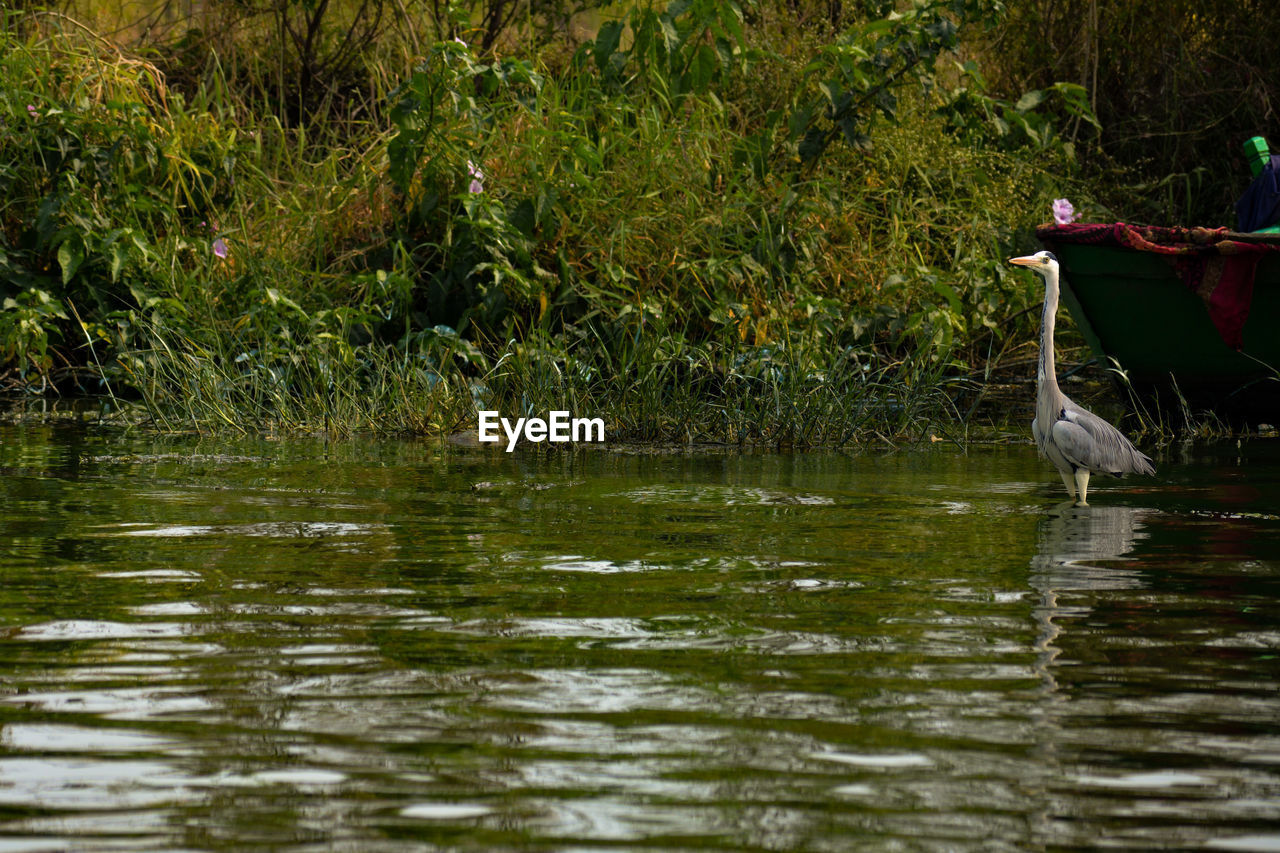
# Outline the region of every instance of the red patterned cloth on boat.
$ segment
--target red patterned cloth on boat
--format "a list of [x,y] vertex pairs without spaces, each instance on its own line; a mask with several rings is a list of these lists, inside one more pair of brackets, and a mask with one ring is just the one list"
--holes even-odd
[[1055,242],[1119,246],[1168,256],[1180,279],[1203,300],[1211,319],[1224,342],[1237,351],[1243,346],[1242,331],[1248,317],[1257,263],[1266,253],[1280,251],[1280,243],[1242,239],[1249,236],[1225,229],[1143,226],[1122,223],[1106,224],[1046,225],[1036,229],[1037,236],[1046,246]]

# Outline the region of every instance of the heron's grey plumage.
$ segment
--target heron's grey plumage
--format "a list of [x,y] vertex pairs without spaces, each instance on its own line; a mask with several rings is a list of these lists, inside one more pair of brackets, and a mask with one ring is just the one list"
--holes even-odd
[[1045,299],[1037,380],[1036,415],[1032,423],[1032,432],[1040,453],[1051,461],[1059,471],[1069,492],[1079,505],[1087,505],[1087,488],[1090,473],[1104,473],[1117,476],[1128,473],[1155,474],[1151,459],[1137,450],[1127,438],[1109,423],[1072,402],[1058,387],[1054,366],[1053,338],[1059,295],[1059,265],[1053,254],[1042,251],[1034,255],[1010,259],[1012,263],[1029,267],[1042,276],[1045,282]]

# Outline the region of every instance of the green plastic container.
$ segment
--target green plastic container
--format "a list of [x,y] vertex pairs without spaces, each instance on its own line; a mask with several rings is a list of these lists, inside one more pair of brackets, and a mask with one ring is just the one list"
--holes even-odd
[[[1256,136],[1247,140],[1244,144],[1245,155],[1251,169],[1252,177],[1256,178],[1270,159],[1269,145],[1265,137]],[[1251,233],[1265,233],[1269,234],[1280,233],[1280,224],[1260,229]]]
[[1245,155],[1250,167],[1252,176],[1256,178],[1260,173],[1269,160],[1270,155],[1268,142],[1264,137],[1256,136],[1247,140],[1244,144]]

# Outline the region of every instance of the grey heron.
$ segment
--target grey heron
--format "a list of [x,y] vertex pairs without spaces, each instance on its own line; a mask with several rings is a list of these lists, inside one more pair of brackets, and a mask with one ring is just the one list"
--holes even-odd
[[1045,280],[1045,292],[1037,380],[1036,413],[1032,423],[1032,433],[1041,455],[1049,459],[1059,471],[1069,493],[1077,506],[1087,506],[1087,489],[1091,473],[1105,473],[1117,476],[1127,473],[1153,475],[1155,471],[1150,458],[1136,449],[1124,435],[1109,423],[1072,402],[1059,388],[1056,377],[1054,359],[1054,330],[1059,297],[1059,262],[1051,252],[1041,251],[1032,255],[1012,258],[1009,263],[1030,268]]

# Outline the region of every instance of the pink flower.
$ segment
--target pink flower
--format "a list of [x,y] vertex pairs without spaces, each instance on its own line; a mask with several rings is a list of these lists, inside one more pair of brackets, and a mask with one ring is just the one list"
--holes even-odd
[[229,249],[223,238],[220,237],[215,239],[212,245],[213,254],[220,259],[224,259],[228,257],[229,253]]
[[1061,225],[1065,225],[1074,222],[1077,218],[1073,205],[1066,198],[1062,198],[1053,200],[1052,207],[1053,218],[1056,224]]
[[27,104],[26,108],[30,117],[34,118],[38,116],[38,111],[36,107],[31,104]]

